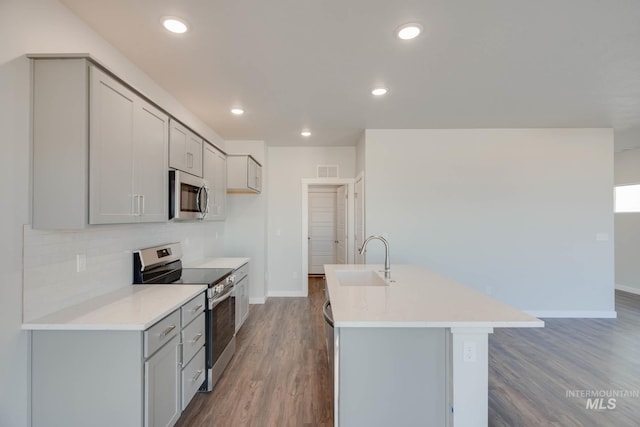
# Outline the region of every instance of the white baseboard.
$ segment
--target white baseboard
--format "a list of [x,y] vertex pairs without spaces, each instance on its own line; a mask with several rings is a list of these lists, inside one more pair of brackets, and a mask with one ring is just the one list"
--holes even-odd
[[268,296],[271,297],[307,297],[309,293],[302,291],[269,291]]
[[615,288],[616,290],[620,290],[626,292],[640,295],[640,289],[634,287],[617,284],[616,283]]
[[267,300],[265,297],[262,297],[258,298],[249,298],[249,304],[263,304],[268,301]]
[[523,310],[529,315],[540,318],[617,318],[617,314],[615,310],[607,311],[582,311],[578,310],[574,311],[568,310],[549,311],[541,310]]

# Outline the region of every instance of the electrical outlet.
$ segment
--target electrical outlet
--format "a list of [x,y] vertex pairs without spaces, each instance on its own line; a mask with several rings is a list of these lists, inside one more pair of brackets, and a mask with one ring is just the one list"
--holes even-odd
[[465,341],[463,344],[463,361],[466,362],[475,362],[477,358],[477,346],[475,342],[469,341]]
[[86,271],[86,255],[84,254],[77,254],[76,257],[76,261],[77,273]]

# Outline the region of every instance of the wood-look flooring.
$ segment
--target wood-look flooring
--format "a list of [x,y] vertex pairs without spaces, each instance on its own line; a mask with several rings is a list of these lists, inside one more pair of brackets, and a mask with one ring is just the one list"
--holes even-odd
[[[489,427],[537,426],[634,427],[640,426],[640,338],[640,296],[616,291],[616,303],[617,319],[545,319],[545,327],[541,329],[495,329],[489,340]],[[587,398],[571,393],[583,391],[605,392],[603,408],[607,405],[609,396],[616,399],[614,409],[587,409]],[[635,397],[616,397],[611,393],[626,392]]]
[[178,422],[178,427],[249,426],[263,427],[279,426],[333,426],[333,416],[328,379],[328,367],[323,317],[321,311],[324,298],[322,278],[309,279],[309,298],[271,298],[263,305],[251,305],[249,317],[238,333],[236,353],[212,392],[197,394]]
[[[544,426],[627,427],[640,426],[640,397],[616,397],[615,409],[587,410],[585,397],[571,397],[566,394],[580,390],[640,392],[640,297],[622,292],[616,292],[617,319],[545,319],[546,324],[544,329],[496,329],[490,337],[489,354],[489,427],[540,427]],[[333,419],[321,307],[324,298],[322,278],[310,278],[309,283],[309,298],[270,298],[265,305],[252,305],[249,317],[238,334],[236,353],[213,392],[197,394],[178,422],[177,427],[251,426],[333,426]]]

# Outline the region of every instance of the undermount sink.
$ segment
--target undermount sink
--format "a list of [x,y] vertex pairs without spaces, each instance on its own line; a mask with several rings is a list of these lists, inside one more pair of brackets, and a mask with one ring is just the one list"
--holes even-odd
[[336,270],[335,274],[338,281],[341,286],[388,286],[388,282],[379,274],[375,271],[371,270]]

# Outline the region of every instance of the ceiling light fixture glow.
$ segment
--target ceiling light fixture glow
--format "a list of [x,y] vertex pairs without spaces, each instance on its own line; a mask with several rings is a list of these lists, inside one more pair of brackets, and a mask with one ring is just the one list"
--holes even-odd
[[301,133],[301,136],[306,137],[310,137],[311,135],[311,131],[307,130],[303,130]]
[[165,17],[162,21],[164,28],[173,33],[180,34],[184,33],[188,31],[188,27],[186,23],[182,20],[178,18],[174,17]]
[[422,33],[422,25],[415,23],[408,23],[399,27],[396,31],[397,37],[403,40],[410,40],[415,38]]
[[244,110],[240,108],[232,108],[231,111],[232,114],[236,115],[240,115],[244,114]]
[[380,87],[378,88],[374,88],[371,92],[372,95],[377,96],[381,96],[385,95],[388,91],[386,88]]

